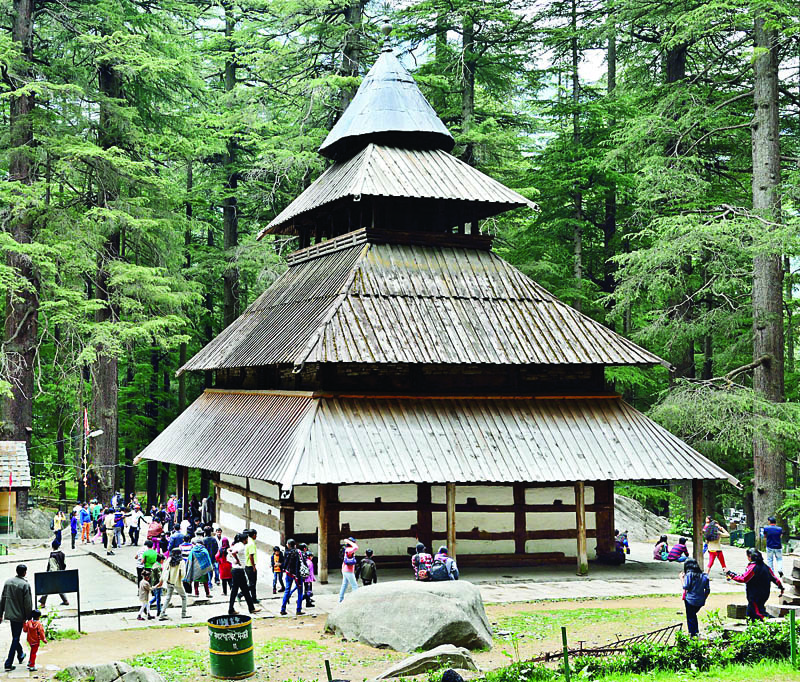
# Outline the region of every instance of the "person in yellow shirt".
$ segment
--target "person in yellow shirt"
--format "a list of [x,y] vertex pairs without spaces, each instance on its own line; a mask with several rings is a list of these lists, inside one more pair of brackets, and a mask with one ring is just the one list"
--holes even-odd
[[257,549],[256,545],[257,531],[253,529],[247,531],[249,538],[245,547],[245,571],[248,582],[248,586],[254,603],[259,603],[257,597],[256,589],[257,575]]

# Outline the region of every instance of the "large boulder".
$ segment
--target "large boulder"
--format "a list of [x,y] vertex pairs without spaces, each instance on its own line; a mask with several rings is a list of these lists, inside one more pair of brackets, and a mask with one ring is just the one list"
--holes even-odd
[[51,514],[46,513],[40,509],[35,508],[19,512],[17,519],[17,533],[20,538],[25,539],[43,539],[51,537],[50,522],[53,518]]
[[143,667],[135,667],[132,671],[128,672],[120,678],[120,682],[164,682],[163,678],[159,673],[152,669]]
[[377,680],[417,675],[432,670],[436,670],[446,666],[469,670],[478,670],[469,651],[463,648],[445,644],[425,652],[416,654],[396,663],[375,678]]
[[438,582],[395,581],[368,586],[350,594],[328,616],[326,629],[350,640],[356,640],[375,647],[386,647],[405,652],[431,649],[443,644],[448,644],[473,649],[491,648],[492,633],[478,588],[465,580]]

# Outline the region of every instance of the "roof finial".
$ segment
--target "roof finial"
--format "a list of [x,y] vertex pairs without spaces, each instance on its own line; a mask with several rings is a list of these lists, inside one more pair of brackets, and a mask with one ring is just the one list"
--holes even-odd
[[380,29],[384,36],[384,40],[383,51],[391,51],[390,40],[390,36],[393,30],[393,26],[387,16],[382,17],[382,24]]

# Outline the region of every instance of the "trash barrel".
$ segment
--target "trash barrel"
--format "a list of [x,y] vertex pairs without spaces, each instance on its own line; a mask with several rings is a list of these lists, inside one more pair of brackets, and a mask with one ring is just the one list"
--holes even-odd
[[252,631],[252,618],[245,615],[227,615],[213,617],[208,620],[209,640],[210,670],[212,676],[223,679],[240,679],[249,677],[255,674]]

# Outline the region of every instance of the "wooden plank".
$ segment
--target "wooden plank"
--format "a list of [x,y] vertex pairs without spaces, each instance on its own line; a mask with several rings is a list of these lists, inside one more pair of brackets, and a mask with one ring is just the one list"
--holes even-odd
[[219,504],[219,511],[229,513],[242,520],[244,527],[249,527],[254,523],[273,530],[280,530],[281,518],[273,514],[269,514],[256,510],[251,510],[249,518],[242,518],[243,507],[234,505],[223,500]]
[[327,584],[328,580],[328,535],[327,498],[328,496],[327,485],[317,485],[318,505],[318,536],[317,540],[318,548],[318,554],[319,578],[321,584]]
[[594,490],[594,505],[586,505],[586,511],[595,510],[597,542],[597,550],[598,554],[614,552],[614,483],[610,481],[595,481],[591,483]]
[[[561,512],[576,512],[575,504],[524,504],[520,506],[516,504],[480,504],[462,503],[456,505],[456,512],[499,513],[513,514],[519,511],[534,513]],[[335,506],[341,511],[418,511],[422,500],[415,502],[368,502],[336,503]],[[294,506],[296,511],[317,511],[317,503],[312,502],[308,503],[298,503]],[[446,512],[446,504],[433,503],[428,505],[430,512]],[[589,512],[602,510],[596,503],[586,505],[585,510]],[[252,492],[253,499],[258,499]]]
[[250,481],[249,477],[245,479],[246,484],[245,505],[245,519],[247,528],[251,527],[250,526],[251,520],[251,500]]
[[456,497],[456,487],[454,483],[446,483],[446,518],[448,555],[452,558],[456,559],[456,505],[455,501]]
[[574,486],[575,491],[576,513],[577,539],[577,575],[582,576],[588,575],[588,566],[587,543],[585,506],[585,483],[582,481],[577,481]]
[[[243,497],[249,496],[252,499],[276,508],[280,508],[281,504],[280,500],[263,495],[256,492],[228,482],[219,481],[218,485],[222,488],[241,495]],[[295,505],[296,510],[301,511],[316,511],[316,504],[312,503],[308,503],[304,505]],[[300,507],[308,507],[303,509]]]
[[693,556],[698,563],[701,570],[704,570],[703,545],[703,540],[702,529],[704,524],[703,495],[703,480],[692,480],[692,504],[693,526],[692,538],[693,540]]
[[514,484],[513,488],[514,502],[514,531],[515,553],[520,554],[525,554],[526,515],[525,502],[525,488],[523,484]]

